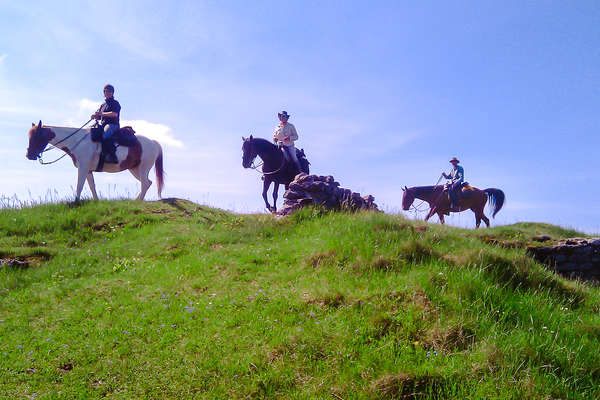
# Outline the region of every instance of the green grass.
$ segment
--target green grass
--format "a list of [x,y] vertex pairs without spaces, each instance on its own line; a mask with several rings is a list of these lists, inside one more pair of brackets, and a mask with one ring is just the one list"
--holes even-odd
[[331,399],[446,398],[479,399],[600,398],[600,297],[596,288],[555,276],[527,256],[524,247],[533,236],[546,233],[556,239],[580,235],[574,231],[543,224],[519,224],[475,231],[421,223],[378,213],[328,213],[312,208],[279,220],[267,215],[237,215],[183,201],[152,202],[100,201],[74,206],[59,204],[0,211],[0,258],[29,262],[28,267],[0,266],[0,398],[82,398]]

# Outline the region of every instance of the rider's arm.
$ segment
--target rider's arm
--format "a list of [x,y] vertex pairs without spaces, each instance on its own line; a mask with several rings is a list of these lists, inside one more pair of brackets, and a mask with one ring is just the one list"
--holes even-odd
[[293,142],[294,141],[298,140],[298,136],[297,132],[295,128],[292,124],[291,129],[292,127],[291,132],[290,138]]
[[116,118],[118,115],[118,113],[113,111],[109,112],[104,112],[100,113],[100,116],[104,118]]
[[453,180],[454,183],[459,182],[465,181],[464,180],[464,171],[459,169],[458,169],[455,176]]

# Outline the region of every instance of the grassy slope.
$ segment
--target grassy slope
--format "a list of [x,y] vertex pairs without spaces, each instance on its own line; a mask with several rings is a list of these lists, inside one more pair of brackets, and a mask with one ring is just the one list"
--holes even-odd
[[600,297],[597,289],[556,277],[529,259],[521,248],[505,248],[482,240],[483,235],[515,244],[542,232],[556,238],[574,236],[578,233],[543,224],[525,224],[475,231],[408,221],[398,217],[374,213],[326,214],[310,209],[280,221],[265,215],[234,215],[182,201],[167,203],[107,202],[86,202],[82,206],[48,205],[23,210],[0,210],[0,256],[35,260],[31,268],[0,267],[0,398],[101,398],[250,398],[323,399],[394,398],[600,398]]

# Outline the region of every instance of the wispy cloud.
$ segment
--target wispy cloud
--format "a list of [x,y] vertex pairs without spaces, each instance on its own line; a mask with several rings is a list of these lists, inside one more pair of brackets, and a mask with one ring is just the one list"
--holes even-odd
[[183,142],[175,138],[170,128],[166,125],[158,123],[153,123],[143,120],[121,120],[121,126],[132,126],[136,133],[157,141],[165,145],[179,148],[183,148],[185,147]]
[[0,65],[2,65],[6,59],[7,58],[7,54],[0,54]]

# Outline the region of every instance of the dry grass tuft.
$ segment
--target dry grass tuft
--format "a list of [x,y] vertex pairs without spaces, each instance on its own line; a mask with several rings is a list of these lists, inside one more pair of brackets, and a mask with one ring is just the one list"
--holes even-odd
[[427,338],[424,340],[426,347],[429,347],[439,351],[449,352],[458,350],[459,351],[467,350],[473,346],[475,341],[474,330],[460,322],[442,329],[436,326],[427,334]]
[[342,293],[336,292],[310,298],[307,301],[308,304],[317,304],[322,307],[337,308],[346,304],[346,297]]
[[308,264],[315,268],[326,265],[331,265],[335,263],[336,258],[337,254],[336,250],[330,250],[326,251],[322,251],[313,253],[308,259]]
[[409,263],[415,264],[422,263],[428,261],[432,259],[438,259],[442,257],[432,248],[431,244],[413,238],[405,242],[400,245],[399,250],[402,259]]
[[443,388],[445,381],[444,377],[431,375],[412,376],[404,372],[399,374],[389,374],[381,377],[372,382],[370,386],[372,391],[377,395],[377,398],[387,399],[392,398],[401,399],[438,398],[437,396],[443,395]]

